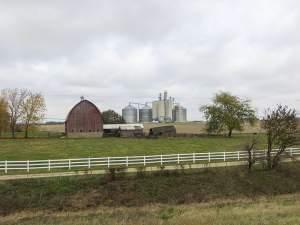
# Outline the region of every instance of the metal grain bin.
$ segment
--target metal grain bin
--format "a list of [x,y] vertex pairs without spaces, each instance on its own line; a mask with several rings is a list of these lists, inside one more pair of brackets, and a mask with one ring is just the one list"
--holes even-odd
[[139,110],[139,116],[140,122],[152,122],[152,108],[146,105],[147,106],[145,106]]
[[187,112],[186,108],[183,107],[179,105],[176,105],[173,110],[173,120],[176,122],[186,122],[187,120]]
[[134,106],[130,105],[126,106],[126,107],[122,109],[122,116],[126,123],[137,123],[137,110]]

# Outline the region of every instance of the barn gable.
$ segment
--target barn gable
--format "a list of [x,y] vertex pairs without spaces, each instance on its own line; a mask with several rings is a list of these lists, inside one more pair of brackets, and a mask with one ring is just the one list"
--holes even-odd
[[67,136],[70,137],[101,137],[103,134],[103,122],[102,115],[99,109],[91,102],[87,100],[82,100],[72,108],[69,113],[66,120],[65,125],[65,131]]

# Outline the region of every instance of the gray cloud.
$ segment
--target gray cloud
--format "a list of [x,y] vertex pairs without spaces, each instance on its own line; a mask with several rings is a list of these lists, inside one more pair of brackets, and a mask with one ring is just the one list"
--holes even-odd
[[202,119],[198,109],[200,105],[209,103],[214,93],[221,90],[252,99],[254,107],[261,113],[268,107],[280,103],[288,104],[299,109],[300,105],[299,75],[300,39],[300,3],[295,0],[265,0],[243,1],[232,0],[192,1],[173,0],[159,1],[120,1],[110,0],[66,1],[62,0],[42,1],[3,1],[0,5],[0,88],[24,87],[43,92],[46,97],[48,108],[48,117],[64,118],[72,105],[83,95],[92,100],[102,109],[112,108],[119,111],[129,101],[149,101],[157,97],[157,93],[166,89],[180,102],[188,108],[189,119]]

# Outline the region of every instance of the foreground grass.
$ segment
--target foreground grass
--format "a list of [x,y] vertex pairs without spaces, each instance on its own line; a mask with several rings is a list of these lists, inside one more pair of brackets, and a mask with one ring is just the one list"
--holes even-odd
[[[223,137],[180,138],[145,139],[104,138],[100,139],[31,139],[0,139],[0,160],[23,160],[46,159],[93,157],[120,156],[162,154],[202,152],[225,151],[232,151],[243,150],[246,143],[251,140],[252,135],[237,135],[231,138]],[[258,148],[264,148],[265,139],[264,135],[258,135]]]
[[48,225],[53,224],[60,225],[83,225],[81,224],[98,225],[123,225],[127,224],[136,225],[197,225],[201,224],[206,225],[258,225],[256,224],[265,225],[284,225],[282,224],[296,225],[300,224],[300,194],[290,194],[288,195],[271,197],[269,198],[259,198],[254,200],[248,199],[240,199],[232,201],[226,201],[222,200],[215,202],[185,205],[157,205],[157,204],[140,207],[119,207],[115,208],[101,207],[93,209],[83,210],[79,212],[62,212],[40,211],[32,212],[26,211],[0,218],[0,223],[4,225],[10,225],[14,224],[25,225],[36,225],[41,224]]
[[133,177],[128,177],[121,174],[113,182],[107,177],[93,175],[95,176],[69,177],[8,181],[4,181],[0,182],[0,214],[4,215],[26,210],[76,211],[100,207],[137,207],[146,206],[154,204],[163,204],[174,205],[198,203],[207,203],[226,200],[234,201],[238,199],[254,199],[262,197],[271,197],[283,194],[295,194],[300,192],[300,162],[293,163],[284,163],[278,170],[274,171],[256,170],[249,174],[245,167],[214,168],[199,170],[171,171],[163,171],[154,173],[150,175],[141,173]]

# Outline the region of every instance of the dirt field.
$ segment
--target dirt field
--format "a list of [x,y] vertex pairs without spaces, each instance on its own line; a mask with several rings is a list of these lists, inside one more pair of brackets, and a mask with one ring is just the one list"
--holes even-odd
[[65,132],[65,128],[64,124],[61,124],[57,125],[40,125],[39,127],[40,131],[55,132]]

